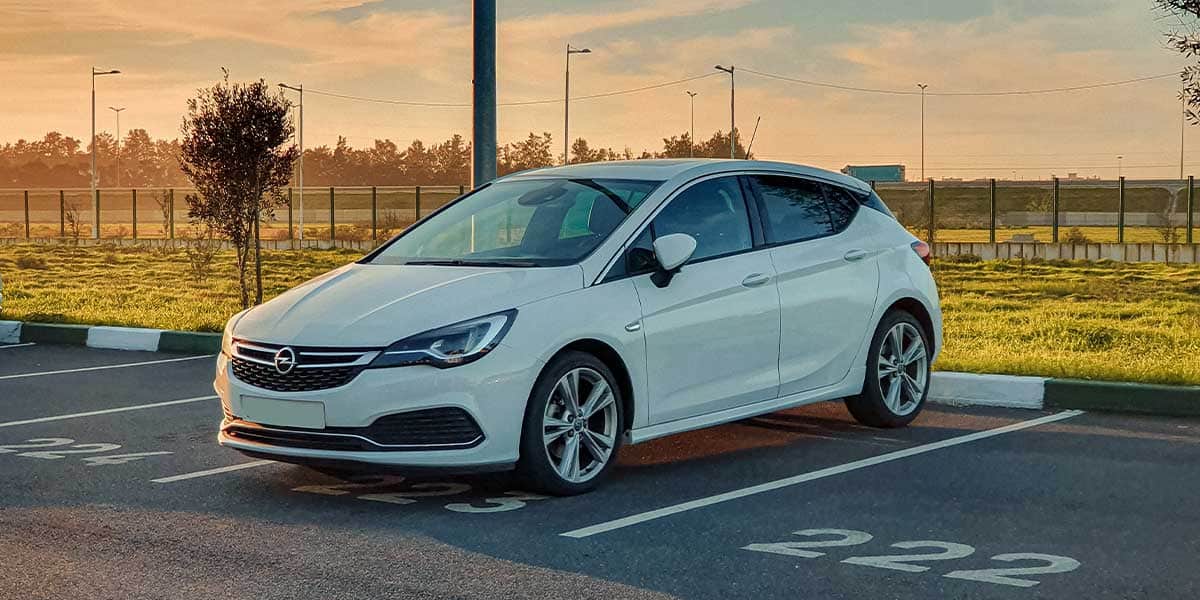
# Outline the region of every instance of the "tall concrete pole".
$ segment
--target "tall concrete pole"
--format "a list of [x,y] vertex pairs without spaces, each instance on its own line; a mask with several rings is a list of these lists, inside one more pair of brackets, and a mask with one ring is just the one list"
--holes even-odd
[[497,174],[497,117],[496,94],[496,0],[473,0],[473,113],[472,146],[472,187],[476,188],[495,178]]
[[91,73],[91,146],[90,185],[93,220],[92,235],[93,239],[100,239],[99,209],[97,191],[96,148],[96,136],[95,132],[96,112],[95,80],[96,76],[119,74],[119,70],[111,70],[101,71],[92,66]]
[[717,64],[714,68],[727,73],[730,75],[730,117],[731,121],[730,136],[730,159],[736,158],[736,137],[735,114],[735,94],[734,76],[735,68],[732,64],[727,68]]
[[299,114],[298,137],[299,152],[297,178],[297,182],[299,190],[299,210],[298,214],[299,218],[299,223],[298,236],[301,243],[300,247],[303,249],[304,233],[304,140],[303,84],[294,86],[283,83],[278,83],[280,88],[298,92],[299,96]]
[[690,145],[689,150],[689,157],[694,157],[695,140],[694,137],[694,98],[698,93],[687,90],[686,92],[690,99],[690,137],[689,141]]
[[922,83],[917,84],[921,91],[921,175],[922,182],[925,180],[925,111],[926,89],[929,85]]
[[120,138],[121,134],[120,121],[120,112],[126,109],[123,107],[110,107],[108,108],[116,113],[116,169],[115,186],[119,188],[120,186],[120,169],[121,147],[121,142]]

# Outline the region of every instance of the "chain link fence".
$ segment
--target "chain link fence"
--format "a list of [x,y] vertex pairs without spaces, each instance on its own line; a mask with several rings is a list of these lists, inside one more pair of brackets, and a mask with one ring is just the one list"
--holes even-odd
[[[0,238],[40,240],[86,239],[183,239],[200,235],[199,228],[189,220],[186,198],[196,190],[187,188],[105,188],[97,190],[94,200],[89,189],[0,189]],[[343,187],[322,187],[290,188],[285,191],[286,205],[276,208],[259,230],[263,240],[289,240],[293,239],[347,241],[383,240],[411,225],[419,219],[465,193],[466,186],[373,186]],[[97,233],[93,226],[98,222],[100,226]]]
[[925,183],[880,183],[872,185],[903,225],[919,237],[928,241],[959,243],[1143,243],[1190,244],[1200,241],[1200,225],[1194,180],[1190,177],[1185,180],[1120,180],[978,181],[933,181]]

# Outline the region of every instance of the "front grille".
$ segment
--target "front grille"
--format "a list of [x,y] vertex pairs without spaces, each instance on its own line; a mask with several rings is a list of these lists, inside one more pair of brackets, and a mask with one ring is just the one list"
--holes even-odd
[[[343,386],[355,378],[378,354],[378,349],[287,347],[281,345],[235,340],[233,344],[232,368],[235,378],[251,385],[265,389],[282,392],[297,392],[323,390]],[[290,350],[295,363],[289,372],[283,374],[276,366],[276,355],[283,350]]]
[[449,449],[473,447],[482,441],[483,433],[474,419],[464,409],[447,407],[398,413],[381,417],[367,427],[330,427],[319,430],[259,425],[238,421],[226,427],[227,434],[233,437],[278,446],[337,451],[372,451]]

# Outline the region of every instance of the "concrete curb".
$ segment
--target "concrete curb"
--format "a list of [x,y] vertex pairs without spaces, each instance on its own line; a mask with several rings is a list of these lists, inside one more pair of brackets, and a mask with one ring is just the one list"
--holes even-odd
[[1032,409],[1043,409],[1044,399],[1046,379],[1039,377],[962,373],[956,372],[933,372],[928,399],[933,402],[955,405],[972,405]]
[[37,323],[10,321],[0,321],[0,343],[7,344],[29,342],[80,345],[96,348],[202,354],[214,354],[219,352],[221,335],[213,333],[167,331],[157,329]]
[[1151,415],[1187,417],[1200,416],[1200,386],[1175,386],[1077,380],[1053,379],[1046,382],[1045,407],[1050,408],[1064,408]]
[[1190,417],[1200,416],[1200,386],[1177,386],[1067,379],[947,372],[934,372],[928,399],[932,402],[962,406],[972,405],[1035,409],[1068,409],[1163,416]]

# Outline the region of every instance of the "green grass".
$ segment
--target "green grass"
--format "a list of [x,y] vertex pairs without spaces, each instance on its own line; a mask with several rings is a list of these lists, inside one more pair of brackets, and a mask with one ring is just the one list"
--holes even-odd
[[[236,280],[236,269],[232,252],[221,252],[215,261],[211,275],[204,281],[196,281],[189,272],[187,257],[181,250],[151,250],[135,247],[83,247],[32,245],[0,246],[0,270],[4,284],[4,303],[0,319],[159,328],[176,330],[221,331],[229,316],[240,310]],[[315,276],[359,258],[363,252],[347,250],[307,250],[303,252],[263,251],[264,296],[269,298]],[[17,263],[36,256],[44,261],[44,268],[20,268]]]
[[1200,385],[1200,265],[1172,266],[1164,264],[1066,261],[1026,262],[1014,261],[973,262],[938,261],[934,264],[944,309],[945,347],[936,368],[946,370],[1173,384]]
[[[944,370],[1200,385],[1200,266],[1101,262],[989,261],[963,259],[936,261],[934,270],[942,293],[946,347],[935,367]],[[239,309],[232,253],[222,253],[207,281],[192,280],[183,251],[154,251],[138,248],[75,248],[67,246],[0,246],[0,271],[4,278],[4,305],[1,319],[219,331],[228,317]],[[314,276],[358,258],[361,253],[346,250],[264,251],[265,295],[271,297]]]

